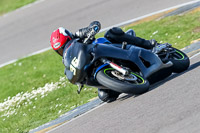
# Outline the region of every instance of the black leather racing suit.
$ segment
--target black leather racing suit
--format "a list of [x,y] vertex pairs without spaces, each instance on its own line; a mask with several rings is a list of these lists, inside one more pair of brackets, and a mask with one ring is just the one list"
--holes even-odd
[[[125,33],[121,28],[115,27],[106,32],[104,36],[107,39],[112,43],[121,43],[125,42],[129,44],[131,44],[147,49],[152,49],[155,45],[156,42],[154,42],[151,40],[146,40],[142,38],[130,35]],[[83,43],[90,43],[95,39],[94,37],[99,31],[101,27],[101,24],[97,21],[93,21],[88,27],[80,29],[76,32],[74,36],[75,38],[79,38]],[[87,39],[89,35],[90,36],[88,40],[85,40],[86,37]]]

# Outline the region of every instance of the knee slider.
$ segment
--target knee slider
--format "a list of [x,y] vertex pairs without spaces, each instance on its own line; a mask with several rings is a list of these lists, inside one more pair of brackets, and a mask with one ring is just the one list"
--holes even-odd
[[122,29],[117,27],[113,27],[113,28],[107,31],[104,36],[105,38],[114,43],[121,43],[121,41],[119,41],[119,37],[124,35],[125,34],[123,30]]
[[110,29],[110,32],[115,35],[121,35],[125,34],[123,30],[121,28],[117,27],[112,27],[114,28]]

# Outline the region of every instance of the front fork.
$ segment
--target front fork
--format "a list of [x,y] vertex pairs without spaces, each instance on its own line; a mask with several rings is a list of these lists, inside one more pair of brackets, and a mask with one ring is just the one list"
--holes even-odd
[[129,71],[114,63],[106,59],[101,59],[101,61],[105,64],[109,64],[110,66],[124,75],[128,75],[129,73]]
[[100,60],[103,64],[104,65],[99,66],[96,70],[94,75],[94,79],[96,79],[96,74],[103,68],[109,65],[110,66],[124,75],[128,75],[129,73],[129,71],[118,65],[114,63],[107,59],[103,58]]

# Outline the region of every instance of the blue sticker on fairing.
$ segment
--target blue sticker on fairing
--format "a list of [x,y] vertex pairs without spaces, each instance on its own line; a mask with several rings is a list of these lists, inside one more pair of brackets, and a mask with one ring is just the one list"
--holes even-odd
[[107,63],[105,64],[104,64],[97,68],[97,69],[94,75],[94,80],[96,78],[96,74],[103,68],[108,65],[110,64]]
[[99,38],[92,42],[94,43],[91,44],[111,44],[111,42],[107,40],[108,39],[101,37],[103,38]]

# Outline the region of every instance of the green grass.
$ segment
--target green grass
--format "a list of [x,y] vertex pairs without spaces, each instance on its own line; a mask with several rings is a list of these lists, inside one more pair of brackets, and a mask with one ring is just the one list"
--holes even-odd
[[33,2],[37,0],[0,0],[0,15],[1,15],[14,10],[28,4]]
[[[31,129],[36,128],[36,127],[54,119],[72,109],[78,106],[88,102],[88,100],[97,96],[97,89],[93,88],[86,87],[80,95],[76,94],[77,86],[70,84],[67,80],[61,83],[57,89],[51,92],[45,94],[45,96],[41,95],[38,95],[32,99],[28,100],[25,100],[18,105],[13,106],[6,110],[0,112],[0,132],[27,132]],[[56,83],[60,78],[64,76],[64,68],[61,57],[56,54],[53,50],[49,50],[49,51],[23,59],[18,60],[17,62],[4,67],[0,69],[0,103],[5,102],[8,97],[13,97],[20,93],[23,94],[26,92],[32,92],[38,89],[38,87],[43,87],[47,83]],[[180,16],[175,16],[164,18],[164,19],[146,22],[133,26],[130,25],[123,28],[125,30],[132,28],[136,31],[137,36],[148,39],[155,39],[159,42],[167,42],[171,43],[175,47],[180,49],[190,44],[191,41],[199,38],[200,34],[199,29],[200,15],[200,11],[195,13],[188,13],[184,15]],[[99,33],[98,37],[103,36],[103,33]],[[8,114],[14,110],[13,114],[10,115]]]
[[180,15],[168,17],[160,20],[154,20],[149,22],[145,22],[141,24],[134,26],[126,26],[125,29],[126,30],[130,28],[135,30],[137,36],[147,39],[156,39],[158,42],[165,43],[167,42],[171,44],[175,47],[180,49],[181,48],[185,47],[188,45],[190,45],[191,41],[200,38],[200,24],[199,26],[200,20],[200,12],[195,12],[197,13],[188,13],[184,15]]
[[64,66],[62,63],[62,58],[56,54],[53,50],[51,50],[38,55],[36,55],[23,59],[18,60],[17,62],[10,65],[4,67],[0,69],[0,80],[1,84],[0,86],[1,90],[0,98],[0,102],[4,102],[2,101],[9,96],[14,96],[18,93],[24,91],[28,91],[32,90],[33,87],[36,88],[44,86],[46,82],[54,82],[58,81],[60,76],[64,76]]
[[[7,110],[0,112],[0,132],[28,132],[29,130],[34,128],[51,120],[55,119],[62,114],[76,107],[86,103],[92,98],[97,97],[97,91],[95,88],[85,87],[85,88],[80,95],[76,94],[77,86],[70,84],[67,80],[61,83],[67,85],[59,85],[60,88],[51,92],[47,93],[46,92],[44,96],[39,94],[38,96],[33,98],[29,100],[25,100],[19,104],[16,104],[16,106],[11,107]],[[13,97],[20,93],[23,94],[26,92],[31,92],[38,89],[39,87],[43,87],[47,83],[55,82],[59,81],[60,77],[64,77],[64,66],[62,63],[62,59],[57,53],[52,50],[43,53],[19,60],[15,63],[6,66],[0,69],[0,103],[2,103],[9,97]],[[8,114],[13,111],[15,112],[10,115]]]
[[[7,115],[1,118],[0,121],[0,132],[5,133],[10,132],[8,133],[23,132],[27,132],[31,129],[33,129],[41,125],[57,118],[62,114],[67,112],[68,111],[73,109],[78,106],[79,106],[88,102],[88,99],[92,98],[96,96],[96,91],[91,88],[85,89],[84,89],[80,95],[77,95],[76,90],[76,86],[69,84],[68,83],[67,87],[62,87],[59,89],[49,93],[47,94],[49,95],[42,98],[41,95],[40,95],[30,101],[32,101],[31,103],[26,105],[24,101],[22,105],[20,103],[21,107],[14,107],[15,113],[11,115]],[[4,114],[0,112],[0,115]]]

